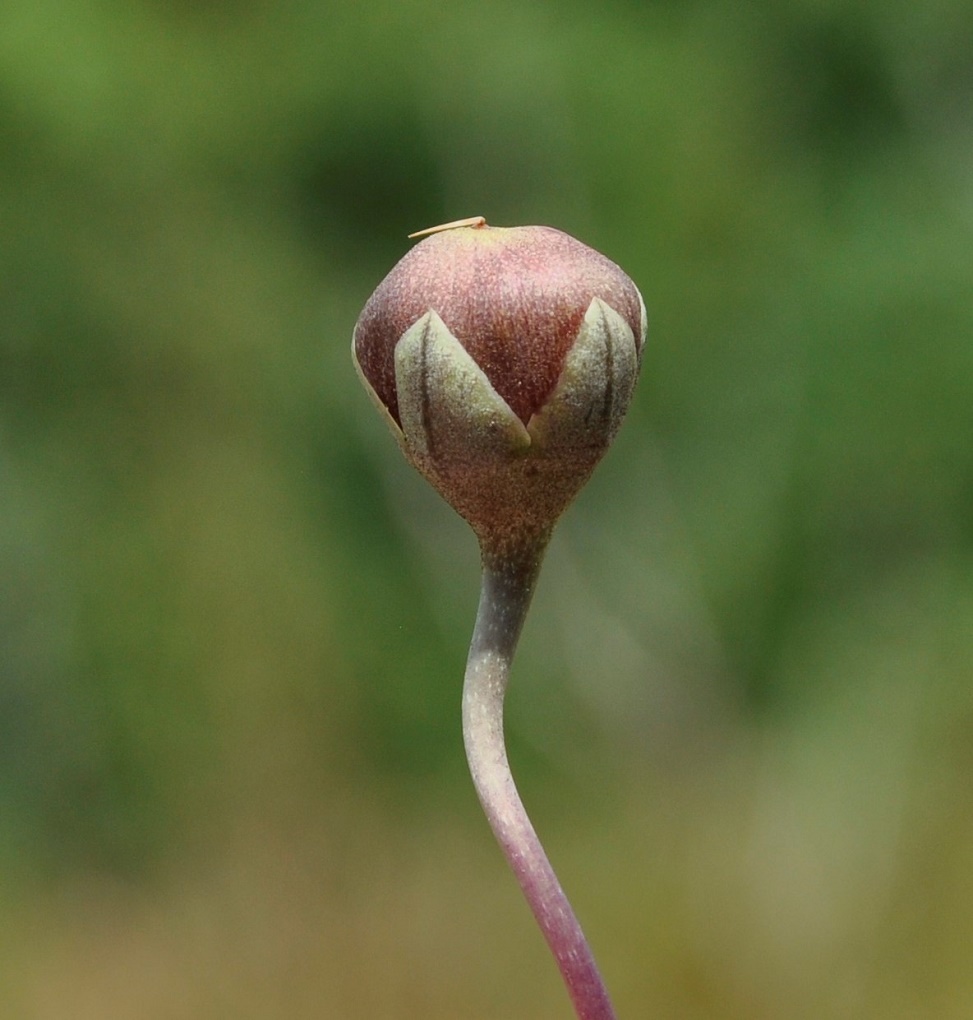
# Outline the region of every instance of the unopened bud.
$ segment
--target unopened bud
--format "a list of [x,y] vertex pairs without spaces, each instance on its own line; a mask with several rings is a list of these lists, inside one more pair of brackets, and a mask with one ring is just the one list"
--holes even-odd
[[487,556],[502,557],[506,550],[538,541],[549,532],[612,441],[628,408],[639,370],[646,329],[646,310],[636,286],[616,264],[563,232],[547,227],[491,228],[479,217],[431,233],[400,260],[367,301],[354,330],[353,356],[363,382],[388,421],[409,460],[473,527]]

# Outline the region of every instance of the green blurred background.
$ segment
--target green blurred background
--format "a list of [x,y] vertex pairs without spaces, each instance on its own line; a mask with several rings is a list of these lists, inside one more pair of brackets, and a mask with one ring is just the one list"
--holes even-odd
[[569,1001],[476,805],[461,751],[458,693],[479,583],[473,536],[406,465],[354,378],[348,347],[358,309],[421,227],[463,216],[560,226],[618,261],[644,291],[651,325],[640,391],[618,442],[558,531],[526,631],[507,710],[511,755],[527,801],[625,1018],[970,1018],[973,1010],[973,9],[965,0],[735,4],[728,0],[313,3],[300,0],[5,0],[0,30],[0,1015],[18,1020],[274,1018],[567,1018]]

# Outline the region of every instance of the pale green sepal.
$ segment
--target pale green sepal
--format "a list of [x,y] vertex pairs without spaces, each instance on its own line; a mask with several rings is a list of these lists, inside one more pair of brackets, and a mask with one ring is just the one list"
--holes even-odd
[[435,311],[430,310],[408,329],[396,344],[394,355],[399,413],[407,444],[416,454],[436,460],[454,453],[466,460],[475,452],[508,454],[527,450],[532,440],[523,424]]
[[636,343],[638,356],[640,359],[646,337],[648,324],[647,312],[645,304],[640,292],[637,291],[640,305],[640,335],[637,339]]
[[636,340],[628,323],[612,308],[599,298],[594,298],[588,308],[578,334],[566,357],[565,364],[553,393],[544,406],[530,421],[528,429],[533,440],[539,447],[552,450],[564,447],[604,447],[613,439],[623,419],[631,399],[638,373],[638,354]]

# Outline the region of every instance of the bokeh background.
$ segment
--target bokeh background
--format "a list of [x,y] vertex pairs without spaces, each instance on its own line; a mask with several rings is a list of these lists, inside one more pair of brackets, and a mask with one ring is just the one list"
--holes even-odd
[[370,291],[408,247],[407,232],[461,216],[557,225],[611,256],[640,284],[651,331],[639,393],[620,439],[558,530],[525,635],[507,710],[512,759],[528,805],[592,941],[622,1018],[969,1018],[973,1011],[973,9],[965,0],[801,0],[745,6],[724,0],[337,3],[333,0],[5,0],[0,34],[0,1015],[15,1020],[566,1018],[569,1001],[475,803],[462,754],[458,695],[479,582],[472,534],[406,466],[356,381],[348,356],[352,324]]

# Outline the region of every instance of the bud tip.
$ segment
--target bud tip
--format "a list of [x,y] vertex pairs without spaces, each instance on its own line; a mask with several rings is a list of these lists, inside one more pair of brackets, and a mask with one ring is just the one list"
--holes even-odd
[[408,235],[409,240],[424,237],[436,233],[456,228],[465,227],[481,228],[487,225],[484,216],[474,216],[423,229]]

